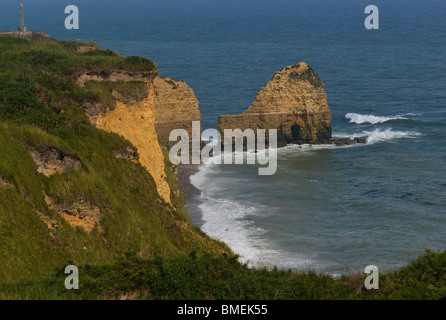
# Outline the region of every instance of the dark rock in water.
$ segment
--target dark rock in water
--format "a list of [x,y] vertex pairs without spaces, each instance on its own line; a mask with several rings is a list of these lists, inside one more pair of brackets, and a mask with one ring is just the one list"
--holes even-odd
[[363,137],[356,137],[354,138],[341,138],[333,139],[328,142],[330,144],[334,144],[337,146],[342,146],[360,144],[366,144],[367,142],[367,138]]

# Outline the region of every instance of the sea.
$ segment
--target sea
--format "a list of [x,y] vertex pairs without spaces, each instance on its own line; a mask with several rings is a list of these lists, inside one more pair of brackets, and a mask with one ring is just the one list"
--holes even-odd
[[[324,82],[332,117],[333,137],[367,136],[367,144],[342,147],[326,145],[291,145],[278,149],[278,170],[273,176],[259,176],[257,165],[201,165],[190,182],[201,191],[198,198],[201,220],[199,227],[211,237],[226,242],[247,266],[300,270],[339,275],[350,271],[363,272],[366,265],[375,265],[382,271],[393,271],[424,253],[425,249],[438,250],[446,249],[446,4],[443,0],[201,0],[68,0],[22,0],[0,2],[0,29],[5,31],[17,28],[19,21],[19,4],[24,3],[25,26],[32,30],[42,31],[59,39],[97,42],[101,48],[114,50],[123,56],[140,55],[155,61],[161,74],[184,80],[194,91],[198,99],[202,118],[202,129],[216,128],[218,115],[241,113],[254,101],[257,91],[282,67],[302,62],[308,63]],[[367,30],[364,23],[368,15],[364,9],[369,5],[375,5],[379,11],[379,29]],[[65,8],[75,4],[79,10],[79,29],[67,30]]]

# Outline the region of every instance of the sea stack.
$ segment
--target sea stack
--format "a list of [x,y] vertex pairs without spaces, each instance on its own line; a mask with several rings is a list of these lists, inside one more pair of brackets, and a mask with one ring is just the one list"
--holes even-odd
[[254,102],[245,112],[237,115],[223,115],[219,117],[218,128],[223,137],[224,129],[267,129],[277,129],[278,147],[288,144],[313,144],[330,143],[332,133],[331,128],[331,112],[327,104],[327,99],[322,80],[308,64],[303,62],[298,64],[285,67],[276,72],[269,82],[262,88],[258,92]]

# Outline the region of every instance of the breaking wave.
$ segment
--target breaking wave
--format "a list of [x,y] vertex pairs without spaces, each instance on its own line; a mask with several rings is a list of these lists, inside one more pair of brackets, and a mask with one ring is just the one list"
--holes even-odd
[[[286,269],[290,268],[307,269],[311,267],[317,268],[319,263],[303,255],[290,253],[279,249],[270,244],[264,237],[265,230],[260,227],[253,224],[248,217],[257,215],[264,211],[270,212],[271,208],[265,207],[258,204],[254,205],[249,203],[247,200],[241,201],[228,194],[222,193],[227,187],[223,175],[217,182],[215,174],[222,168],[218,165],[204,164],[199,167],[199,171],[190,178],[191,183],[201,191],[201,197],[203,202],[199,205],[204,223],[201,228],[205,233],[218,240],[223,241],[238,255],[240,262],[245,263],[251,267],[276,267]],[[242,190],[246,188],[245,181],[235,178],[231,178],[232,185],[231,188]]]
[[410,119],[405,117],[399,116],[389,117],[381,116],[367,115],[363,115],[355,113],[346,113],[345,118],[351,120],[348,122],[352,123],[361,124],[367,123],[372,124],[386,123],[385,122],[397,120],[408,120]]
[[393,131],[390,129],[376,129],[372,131],[364,131],[364,135],[365,133],[367,137],[367,144],[371,144],[388,140],[390,140],[402,138],[413,138],[417,136],[420,136],[420,133],[416,132],[406,131]]

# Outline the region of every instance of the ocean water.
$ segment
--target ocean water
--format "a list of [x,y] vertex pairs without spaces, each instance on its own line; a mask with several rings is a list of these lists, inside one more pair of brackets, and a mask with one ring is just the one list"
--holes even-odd
[[[25,23],[29,29],[43,31],[59,39],[95,41],[103,48],[113,49],[123,55],[142,55],[155,61],[161,74],[185,80],[194,90],[199,101],[203,128],[216,128],[218,115],[241,113],[252,103],[258,90],[282,67],[304,61],[314,68],[323,80],[332,112],[333,136],[368,136],[368,144],[346,147],[316,146],[288,146],[278,150],[278,170],[274,176],[259,176],[256,165],[203,165],[191,181],[201,192],[202,230],[211,236],[224,241],[249,265],[298,269],[308,269],[335,274],[345,272],[348,266],[359,271],[371,263],[386,271],[397,268],[423,253],[425,248],[446,248],[446,19],[446,2],[442,0],[376,0],[372,2],[352,0],[284,0],[274,1],[236,0],[98,1],[22,0],[0,4],[0,29],[7,30],[18,25],[18,3],[25,4]],[[64,27],[64,7],[70,4],[78,5],[80,12],[80,29],[68,31]],[[364,8],[370,4],[378,5],[380,15],[380,30],[366,30]]]

